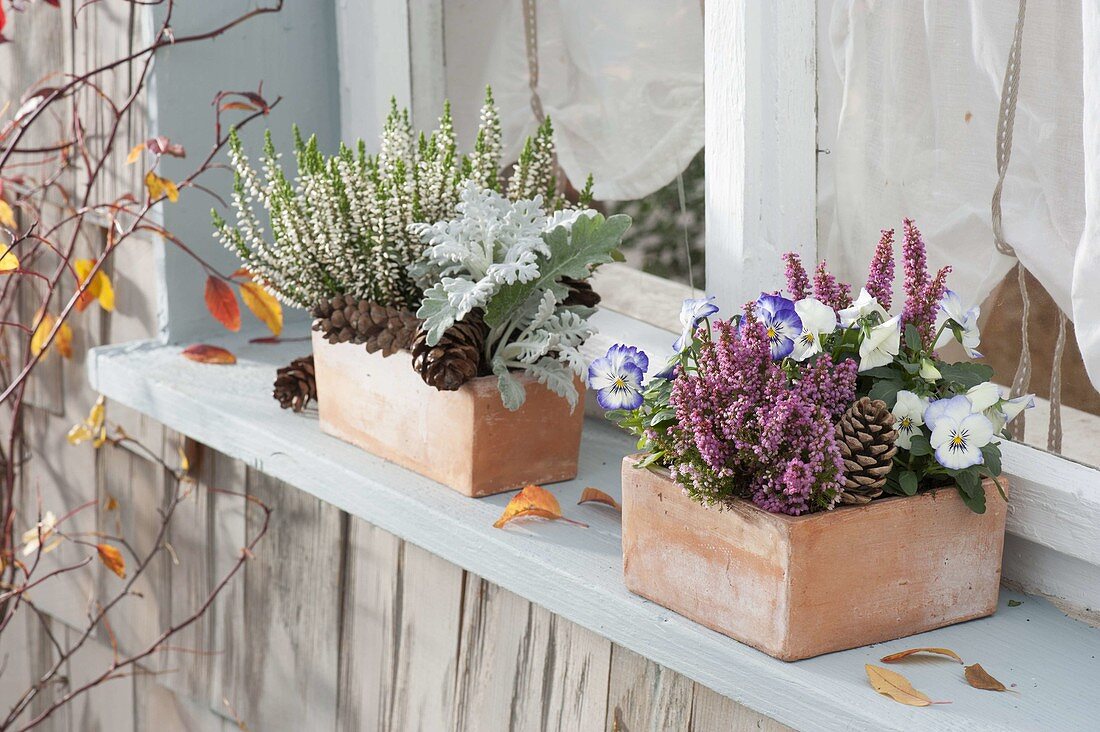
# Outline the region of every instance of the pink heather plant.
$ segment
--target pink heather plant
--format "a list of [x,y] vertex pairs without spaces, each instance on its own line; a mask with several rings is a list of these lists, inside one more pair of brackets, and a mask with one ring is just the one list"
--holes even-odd
[[818,300],[838,311],[847,308],[852,305],[851,289],[848,284],[840,281],[827,270],[826,262],[822,260],[815,269],[814,281],[814,297]]
[[882,229],[880,242],[877,246],[870,264],[866,288],[867,292],[885,309],[889,310],[891,306],[895,268],[893,251],[894,229]]
[[902,327],[912,323],[917,329],[925,346],[930,347],[934,345],[930,342],[934,334],[937,309],[946,289],[946,278],[952,269],[948,266],[939,270],[934,278],[930,279],[927,268],[926,248],[920,232],[910,218],[903,219],[904,237],[902,248],[903,266],[905,274],[904,285],[906,300],[902,316]]
[[695,371],[677,370],[669,402],[676,414],[676,426],[671,429],[670,470],[691,496],[705,503],[724,502],[736,497],[747,497],[766,510],[794,515],[833,507],[841,490],[842,464],[835,436],[835,420],[855,397],[856,363],[848,358],[836,365],[828,354],[819,357],[793,381],[771,357],[771,350],[763,325],[749,317],[739,327],[729,321],[715,321],[712,338],[702,342]]
[[793,300],[797,301],[808,297],[811,293],[809,277],[798,254],[794,252],[788,252],[782,255],[786,265],[786,276],[788,293]]

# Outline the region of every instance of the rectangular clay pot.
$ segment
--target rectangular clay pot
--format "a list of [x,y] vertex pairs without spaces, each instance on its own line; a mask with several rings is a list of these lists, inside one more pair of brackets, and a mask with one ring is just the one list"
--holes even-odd
[[894,497],[797,517],[767,512],[741,499],[728,508],[705,507],[689,498],[664,469],[635,469],[638,456],[630,456],[622,464],[622,534],[626,588],[706,626],[782,660],[791,661],[903,637],[994,613],[997,606],[1007,505],[991,479],[984,482],[987,510],[981,516],[970,511],[952,486],[908,497]]
[[583,414],[580,404],[572,413],[567,402],[530,377],[518,376],[526,388],[527,399],[520,409],[512,413],[503,406],[495,377],[475,378],[454,392],[441,392],[426,384],[413,368],[407,351],[388,356],[367,353],[363,345],[330,344],[316,331],[312,338],[318,394],[319,417],[321,430],[470,496],[479,497],[519,488],[530,483],[543,484],[576,478]]

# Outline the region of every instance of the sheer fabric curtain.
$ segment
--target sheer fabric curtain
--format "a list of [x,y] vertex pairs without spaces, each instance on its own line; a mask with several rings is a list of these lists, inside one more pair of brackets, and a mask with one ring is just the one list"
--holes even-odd
[[[1018,11],[1017,2],[938,0],[887,2],[868,0],[821,0],[819,7],[819,140],[831,153],[821,159],[819,206],[819,251],[843,276],[858,283],[882,228],[899,227],[902,216],[914,217],[926,237],[931,265],[954,264],[952,287],[972,303],[980,303],[1014,266],[1015,260],[995,249],[991,220],[991,198],[997,182],[996,147],[1000,95]],[[1078,339],[1094,385],[1100,384],[1100,184],[1096,171],[1100,161],[1100,58],[1100,15],[1095,0],[1061,0],[1031,1],[1027,7],[1012,154],[1002,197],[1004,233],[1020,260],[1075,323]],[[1088,138],[1082,135],[1083,122],[1091,126]]]
[[[509,0],[478,0],[477,13],[496,27],[470,29],[491,46],[472,63],[482,68],[464,68],[463,79],[452,79],[451,98],[480,100],[484,83],[491,84],[501,112],[506,159],[519,154],[519,141],[536,129],[538,121],[532,108],[528,51],[532,44],[537,51],[538,99],[555,127],[559,164],[569,179],[579,189],[590,172],[595,178],[595,197],[602,200],[628,200],[644,197],[674,180],[704,145],[702,5],[699,0]],[[530,10],[536,14],[533,33],[529,18],[524,17]]]

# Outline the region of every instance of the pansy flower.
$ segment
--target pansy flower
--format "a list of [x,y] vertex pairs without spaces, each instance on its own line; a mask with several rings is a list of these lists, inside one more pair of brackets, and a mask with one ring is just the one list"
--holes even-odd
[[719,308],[713,302],[717,296],[710,296],[702,298],[689,298],[684,300],[679,318],[682,328],[681,335],[675,342],[673,346],[675,353],[681,353],[691,343],[695,329],[699,321],[718,312]]
[[795,340],[803,331],[803,324],[796,311],[794,302],[779,295],[762,294],[756,302],[756,315],[764,327],[769,344],[772,360],[779,360],[791,354],[794,350]]
[[794,303],[794,309],[802,324],[802,333],[796,338],[791,356],[793,360],[800,362],[823,351],[822,340],[837,328],[837,315],[831,307],[814,298],[805,298]]
[[588,375],[588,386],[596,391],[598,404],[607,411],[620,409],[631,410],[639,408],[643,404],[642,385],[645,372],[648,368],[648,356],[637,348],[617,344],[610,347],[605,357],[597,359],[590,364]]
[[896,403],[892,413],[895,418],[895,426],[897,433],[896,443],[901,449],[911,450],[911,440],[913,436],[920,433],[920,428],[924,423],[924,413],[929,403],[929,399],[920,397],[912,391],[902,390],[897,393]]
[[[958,339],[963,346],[968,356],[972,358],[981,358],[982,354],[976,349],[980,343],[980,335],[977,323],[980,313],[980,309],[977,305],[965,310],[961,299],[954,291],[947,290],[940,302],[937,327],[942,326],[948,319],[952,320],[959,326]],[[936,343],[936,348],[941,348],[949,342],[954,334],[952,328],[945,328]]]
[[924,412],[924,421],[931,430],[930,443],[935,452],[936,461],[948,469],[961,470],[985,462],[980,449],[992,440],[994,434],[992,422],[979,411],[975,411],[974,404],[964,394],[932,402]]
[[866,288],[862,288],[858,297],[850,307],[840,310],[838,315],[842,326],[849,327],[874,313],[879,314],[880,322],[888,319],[888,314],[879,302],[869,294]]
[[873,328],[863,337],[859,347],[859,354],[860,358],[859,371],[863,372],[875,367],[884,366],[892,362],[894,358],[898,354],[900,346],[900,316],[896,316]]

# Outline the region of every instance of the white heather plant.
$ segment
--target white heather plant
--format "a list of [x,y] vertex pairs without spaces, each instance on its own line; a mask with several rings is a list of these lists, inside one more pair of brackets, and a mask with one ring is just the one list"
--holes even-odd
[[612,260],[631,220],[623,214],[607,218],[589,208],[544,212],[542,196],[512,201],[471,181],[461,189],[456,218],[431,224],[414,224],[409,228],[427,244],[421,260],[410,267],[410,272],[427,286],[417,316],[424,320],[427,345],[435,345],[451,326],[479,308],[489,328],[482,355],[495,374],[505,407],[518,410],[526,397],[522,383],[513,376],[512,370],[527,372],[575,407],[578,396],[573,376],[583,376],[588,367],[578,348],[595,331],[587,321],[594,309],[565,303],[570,288],[561,279],[585,280],[595,267]]
[[[499,114],[488,89],[474,151],[468,158],[457,152],[449,105],[445,106],[438,130],[429,136],[413,134],[407,111],[399,111],[394,101],[383,129],[378,155],[368,155],[361,140],[354,150],[342,145],[337,155],[326,157],[320,152],[315,137],[304,142],[295,128],[295,150],[298,172],[293,182],[285,176],[269,134],[266,138],[259,172],[253,168],[235,131],[231,134],[229,156],[235,175],[233,202],[237,223],[234,227],[213,211],[216,236],[241,259],[245,267],[287,304],[305,308],[340,294],[403,309],[414,309],[420,301],[420,289],[406,268],[420,256],[424,242],[408,229],[411,224],[453,218],[459,190],[467,180],[494,191],[502,190],[500,175],[501,136]],[[555,194],[552,129],[547,119],[533,139],[529,138],[509,184],[509,198],[532,198],[536,193]],[[258,215],[259,208],[267,212],[270,223],[270,240]],[[554,197],[553,209],[565,203]]]

